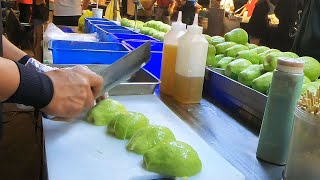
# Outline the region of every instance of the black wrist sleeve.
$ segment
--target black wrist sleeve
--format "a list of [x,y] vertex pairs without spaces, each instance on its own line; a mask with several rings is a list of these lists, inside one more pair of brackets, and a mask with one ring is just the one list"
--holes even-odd
[[18,62],[21,64],[25,65],[27,62],[31,57],[28,55],[26,55],[22,57]]
[[6,102],[18,103],[32,106],[38,109],[40,109],[48,105],[50,102],[53,96],[54,91],[53,86],[53,84],[51,80],[46,74],[40,73],[34,70],[19,63],[16,63],[18,67],[20,74],[20,83],[18,88],[16,91]]

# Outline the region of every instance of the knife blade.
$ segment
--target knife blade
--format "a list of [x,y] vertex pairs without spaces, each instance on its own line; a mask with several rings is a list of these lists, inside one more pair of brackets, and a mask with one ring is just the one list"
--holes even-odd
[[150,51],[151,45],[150,47],[150,42],[147,42],[142,45],[125,56],[113,63],[109,66],[102,70],[99,74],[103,77],[104,81],[103,86],[98,96],[98,97],[105,94],[107,92],[120,83],[128,78],[142,68],[150,59]]

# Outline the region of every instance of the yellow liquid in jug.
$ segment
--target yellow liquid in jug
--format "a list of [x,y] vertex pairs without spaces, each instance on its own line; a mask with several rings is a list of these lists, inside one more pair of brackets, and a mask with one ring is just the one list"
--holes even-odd
[[202,96],[204,77],[188,77],[180,75],[177,72],[175,76],[176,78],[175,80],[176,82],[175,86],[174,99],[182,103],[199,103],[202,97]]
[[175,80],[175,72],[177,53],[177,46],[173,45],[165,44],[164,46],[162,64],[161,77],[160,92],[170,96],[172,96],[174,92]]

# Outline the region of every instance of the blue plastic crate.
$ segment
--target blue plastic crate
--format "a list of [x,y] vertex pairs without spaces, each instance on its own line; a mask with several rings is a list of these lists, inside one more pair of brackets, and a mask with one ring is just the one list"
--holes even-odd
[[49,49],[52,50],[53,58],[53,63],[56,64],[111,64],[129,53],[130,49],[125,45],[120,43],[108,42],[90,42],[70,41],[58,40],[54,40],[49,43]]
[[96,31],[96,27],[94,25],[98,24],[105,25],[116,25],[115,23],[108,20],[104,20],[106,19],[102,20],[90,20],[85,23],[85,32],[88,33],[94,33]]
[[93,33],[97,31],[97,26],[115,26],[122,27],[120,26],[119,26],[114,23],[110,21],[90,21],[89,24],[89,32]]
[[91,26],[90,26],[89,22],[93,21],[106,22],[111,22],[106,19],[102,18],[85,18],[85,32],[87,33],[91,32],[90,31]]
[[72,28],[65,26],[58,26],[63,32],[68,33],[75,33],[75,32]]
[[[161,72],[162,58],[163,44],[164,43],[160,42],[151,41],[151,58],[149,62],[144,66],[144,68],[160,79]],[[124,40],[123,43],[133,50],[137,48],[146,42],[146,41],[128,40]]]
[[159,42],[158,40],[152,37],[146,35],[140,34],[112,34],[115,36],[119,43],[120,42],[127,40],[141,40],[154,41]]
[[[137,33],[130,30],[124,27],[115,25],[114,26],[102,25],[95,25],[96,27],[96,31],[100,40],[103,41],[110,41],[110,39],[109,37],[105,38],[104,36],[109,34],[110,33],[127,34],[137,34]],[[112,39],[116,40],[117,38],[113,36],[114,38]]]
[[99,41],[104,42],[116,42],[120,43],[119,42],[115,36],[111,33],[107,32],[107,31],[100,28],[101,27],[95,27],[98,29],[96,30]]
[[114,29],[125,30],[130,30],[128,28],[121,26],[115,25],[101,24],[94,24],[94,26],[98,27],[104,30]]
[[139,34],[133,31],[129,30],[122,29],[124,30],[118,29],[110,29],[106,30],[108,33],[117,34]]

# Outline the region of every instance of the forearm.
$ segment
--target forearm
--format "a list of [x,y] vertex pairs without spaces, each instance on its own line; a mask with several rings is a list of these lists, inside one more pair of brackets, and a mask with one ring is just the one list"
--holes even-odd
[[6,100],[14,94],[18,88],[20,81],[20,75],[19,70],[15,62],[11,61],[8,60],[0,57],[0,102],[2,102]]
[[2,58],[0,58],[0,102],[6,102],[23,104],[33,106],[38,109],[41,109],[49,104],[53,96],[53,84],[49,77],[45,74],[38,72],[34,69],[13,61]]
[[16,61],[19,61],[23,56],[27,55],[26,53],[18,48],[5,38],[5,36],[2,36],[3,48],[3,52],[4,58]]

